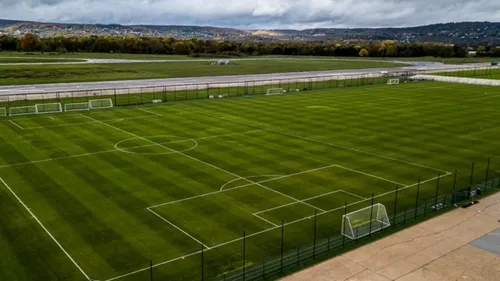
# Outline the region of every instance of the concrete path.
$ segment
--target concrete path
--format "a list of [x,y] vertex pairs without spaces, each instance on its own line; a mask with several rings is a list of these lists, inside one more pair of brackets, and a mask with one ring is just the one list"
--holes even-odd
[[[490,251],[486,251],[473,245],[477,244],[476,239],[489,235],[494,235],[500,227],[500,193],[482,200],[478,205],[464,209],[460,208],[375,242],[282,279],[286,281],[332,281],[336,280],[349,281],[386,281],[390,280],[403,281],[496,281],[500,280],[500,256]],[[485,241],[484,238],[477,241]]]

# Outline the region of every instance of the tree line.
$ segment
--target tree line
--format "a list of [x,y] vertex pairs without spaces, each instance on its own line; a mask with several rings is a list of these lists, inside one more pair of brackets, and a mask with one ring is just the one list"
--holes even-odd
[[[236,56],[259,55],[293,55],[316,56],[351,56],[380,57],[417,57],[428,56],[448,58],[453,57],[466,57],[468,53],[468,47],[456,45],[452,46],[438,43],[421,43],[403,44],[390,40],[379,42],[371,42],[361,45],[337,44],[315,44],[304,42],[284,41],[267,43],[261,42],[241,42],[192,39],[179,40],[171,37],[148,37],[126,36],[121,37],[107,36],[66,37],[62,36],[40,38],[33,34],[28,33],[21,37],[0,35],[0,50],[9,51],[38,52],[57,52],[61,53],[72,52],[123,53],[138,54],[170,54],[200,56]],[[484,52],[480,54],[485,56],[490,53]]]

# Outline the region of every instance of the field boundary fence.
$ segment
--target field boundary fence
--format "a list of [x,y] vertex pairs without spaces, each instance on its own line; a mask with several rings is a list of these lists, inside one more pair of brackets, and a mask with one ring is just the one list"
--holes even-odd
[[438,70],[379,71],[371,73],[340,75],[340,74],[321,76],[300,77],[283,79],[251,80],[237,82],[184,84],[121,88],[111,88],[92,90],[64,91],[54,92],[11,93],[7,90],[0,93],[0,108],[5,108],[25,106],[48,103],[70,103],[82,103],[94,99],[112,99],[114,106],[125,106],[162,103],[189,100],[226,98],[247,96],[266,95],[268,88],[282,88],[285,94],[305,91],[327,89],[339,89],[343,88],[386,84],[391,79],[400,79],[402,83],[411,81],[416,82],[411,77],[428,74],[436,74],[448,76],[454,75],[459,77],[467,75],[487,76],[495,71],[496,67],[485,67],[477,68],[466,67]]
[[[398,203],[398,188],[396,187],[393,205],[385,206],[393,212],[389,215],[390,227],[379,227],[373,226],[374,231],[370,235],[357,239],[351,239],[339,233],[319,240],[314,239],[312,244],[299,247],[293,250],[284,252],[274,257],[263,260],[259,263],[246,266],[239,270],[219,276],[211,280],[218,281],[249,281],[272,280],[295,272],[369,243],[439,215],[457,208],[464,208],[479,203],[480,199],[500,191],[500,174],[490,178],[490,159],[488,159],[488,167],[486,171],[486,176],[483,182],[479,184],[474,184],[473,176],[476,162],[471,164],[470,183],[466,186],[458,189],[456,180],[457,170],[454,174],[455,178],[452,191],[443,194],[439,192],[440,185],[438,179],[436,187],[435,196],[423,199],[419,197],[419,191],[413,199],[415,203],[410,205]],[[286,234],[286,229],[283,225],[281,245],[282,250],[286,242],[283,238]],[[348,212],[347,203],[344,212]],[[406,205],[402,208],[397,204]],[[243,266],[246,261],[242,260]]]

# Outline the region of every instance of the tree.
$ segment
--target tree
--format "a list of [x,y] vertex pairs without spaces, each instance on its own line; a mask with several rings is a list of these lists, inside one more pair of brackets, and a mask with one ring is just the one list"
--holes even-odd
[[191,53],[191,49],[189,44],[184,42],[179,41],[174,44],[173,50],[175,54],[180,55],[188,55]]
[[486,48],[483,46],[478,46],[478,48],[476,50],[476,55],[478,56],[482,56],[486,55]]
[[40,46],[40,42],[39,38],[35,35],[31,33],[28,33],[24,35],[24,36],[21,40],[21,48],[23,51],[27,51],[30,52],[38,50],[38,49]]
[[367,49],[364,48],[360,50],[359,55],[359,56],[364,57],[368,57],[369,55],[369,53]]

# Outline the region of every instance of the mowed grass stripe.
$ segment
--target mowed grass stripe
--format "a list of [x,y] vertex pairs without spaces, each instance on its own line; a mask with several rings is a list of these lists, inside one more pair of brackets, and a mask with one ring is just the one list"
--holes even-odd
[[[185,249],[198,249],[197,244],[194,244],[183,235],[148,212],[145,208],[149,205],[146,200],[150,198],[142,198],[129,190],[138,190],[144,186],[135,178],[127,175],[126,171],[113,175],[103,172],[110,171],[114,164],[126,164],[117,162],[115,157],[112,162],[96,167],[92,165],[92,162],[83,163],[74,169],[74,176],[77,178],[83,178],[87,186],[106,186],[106,188],[94,188],[92,197],[95,202],[101,201],[104,204],[98,204],[101,208],[92,207],[96,213],[100,214],[109,226],[115,229],[120,229],[120,232],[123,236],[123,241],[115,241],[117,247],[122,247],[123,242],[133,245],[136,250],[149,253],[147,257],[136,256],[128,261],[127,267],[146,262],[151,259],[164,259],[173,258],[184,253]],[[168,255],[160,251],[155,251],[159,248],[169,248]],[[104,168],[102,173],[96,173],[94,168]],[[114,245],[109,245],[105,248],[112,250]],[[123,253],[124,257],[130,254]],[[122,218],[117,221],[117,217]]]

